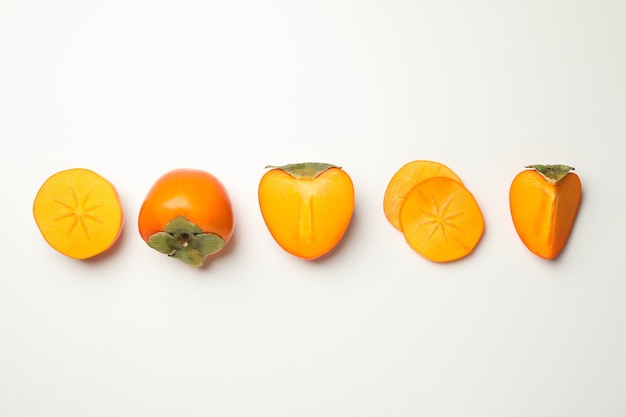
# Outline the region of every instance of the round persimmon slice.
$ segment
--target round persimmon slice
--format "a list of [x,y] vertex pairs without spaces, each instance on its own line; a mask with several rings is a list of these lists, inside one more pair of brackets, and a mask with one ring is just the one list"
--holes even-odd
[[389,222],[397,229],[402,230],[400,222],[400,210],[406,195],[414,186],[425,180],[435,177],[446,177],[454,180],[462,184],[461,180],[452,170],[442,163],[425,160],[415,160],[404,165],[395,173],[388,184],[384,195],[383,206],[385,215]]
[[473,195],[460,183],[449,178],[441,177],[436,177],[424,181],[416,185],[406,194],[399,216],[403,233],[408,244],[417,252],[429,260],[436,262],[449,262],[465,257],[473,251],[483,234],[484,224],[482,213]]
[[33,214],[37,225],[42,235],[50,246],[66,256],[77,259],[87,259],[106,251],[116,242],[121,232],[124,220],[122,207],[116,190],[110,182],[98,174],[90,170],[81,168],[73,168],[56,173],[46,180],[37,193],[33,206]]

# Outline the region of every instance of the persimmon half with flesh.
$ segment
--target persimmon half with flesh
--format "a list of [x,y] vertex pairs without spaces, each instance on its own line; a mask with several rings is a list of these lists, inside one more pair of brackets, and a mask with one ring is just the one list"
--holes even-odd
[[400,210],[406,195],[415,185],[427,179],[435,177],[446,177],[457,181],[462,184],[461,179],[449,168],[443,164],[438,162],[425,160],[416,160],[405,164],[394,174],[389,182],[384,195],[383,206],[385,215],[389,222],[397,229],[402,230],[400,222]]
[[216,253],[223,249],[232,236],[234,228],[234,218],[230,199],[224,185],[213,175],[203,170],[191,169],[176,169],[165,174],[156,181],[146,196],[139,213],[138,224],[140,234],[150,247],[162,253],[179,259],[192,267],[201,267],[208,256]]
[[575,168],[565,165],[529,165],[527,170],[521,171],[513,180],[510,188],[509,199],[512,219],[516,230],[523,243],[531,252],[545,259],[555,259],[563,249],[569,237],[576,218],[581,199],[582,191],[581,182],[578,176],[571,171]]
[[107,180],[93,171],[82,168],[73,168],[56,173],[48,178],[38,191],[33,204],[33,214],[38,228],[49,245],[66,256],[77,259],[87,259],[100,254],[112,247],[119,237],[123,227],[124,215],[118,194],[114,186]]
[[263,218],[274,240],[288,253],[307,260],[315,259],[331,251],[342,238],[350,223],[354,208],[354,188],[350,177],[342,168],[332,164],[308,162],[278,166],[268,166],[269,170],[263,176],[258,187],[258,196],[260,208]]
[[481,239],[484,228],[484,223],[481,211],[474,197],[462,184],[452,179],[444,177],[435,177],[421,182],[413,187],[406,195],[400,211],[400,223],[407,243],[417,252],[429,260],[437,262],[447,262],[457,260],[470,254]]

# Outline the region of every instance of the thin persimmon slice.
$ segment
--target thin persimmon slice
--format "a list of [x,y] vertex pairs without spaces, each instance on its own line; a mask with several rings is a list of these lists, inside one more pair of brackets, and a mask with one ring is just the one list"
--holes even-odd
[[406,195],[400,211],[400,223],[407,243],[417,252],[429,260],[436,262],[447,262],[457,260],[470,254],[481,239],[484,228],[484,220],[480,209],[474,197],[463,185],[456,181],[445,177],[436,177],[424,181],[413,187]]
[[33,206],[33,214],[37,225],[43,237],[50,246],[66,256],[77,259],[87,259],[106,251],[116,242],[122,230],[124,218],[122,208],[117,191],[109,181],[93,171],[82,168],[73,168],[56,173],[45,181],[36,195]]
[[389,222],[398,230],[402,230],[400,222],[400,210],[406,195],[414,186],[425,180],[435,177],[444,177],[452,179],[462,184],[461,179],[449,168],[445,165],[439,162],[424,160],[415,160],[404,165],[395,173],[388,184],[384,195],[383,206],[385,215]]

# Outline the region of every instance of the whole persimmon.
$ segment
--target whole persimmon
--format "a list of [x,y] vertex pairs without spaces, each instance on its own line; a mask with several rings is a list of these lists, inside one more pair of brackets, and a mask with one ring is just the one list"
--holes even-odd
[[270,170],[265,173],[260,182],[258,190],[259,205],[264,220],[275,241],[288,253],[307,260],[316,259],[332,250],[342,238],[350,223],[354,208],[354,189],[352,181],[348,174],[338,166],[325,163],[306,162],[281,166],[268,166]]
[[509,199],[511,215],[516,230],[521,240],[530,251],[539,256],[546,259],[555,259],[563,249],[569,237],[576,218],[581,199],[582,191],[581,182],[578,176],[571,171],[575,168],[565,165],[529,165],[527,170],[521,171],[513,180],[510,188]]
[[150,189],[140,209],[138,224],[140,234],[150,247],[164,254],[177,258],[194,267],[201,267],[207,257],[222,250],[231,238],[234,228],[234,219],[231,202],[225,187],[215,176],[205,171],[194,169],[176,169],[161,176]]

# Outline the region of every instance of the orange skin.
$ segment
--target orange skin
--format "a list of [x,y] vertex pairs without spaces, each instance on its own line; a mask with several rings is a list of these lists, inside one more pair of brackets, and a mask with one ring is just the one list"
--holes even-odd
[[563,249],[570,235],[578,210],[582,193],[580,178],[572,172],[568,172],[562,179],[555,181],[547,179],[534,169],[520,172],[512,182],[509,196],[512,219],[517,232],[523,242],[530,251],[543,258],[548,259],[555,259]]
[[190,169],[178,169],[169,172],[159,178],[149,191],[141,208],[138,221],[139,230],[142,238],[147,242],[153,234],[163,231],[166,225],[176,217],[182,216],[199,227],[203,232],[216,234],[227,242],[231,238],[234,228],[234,221],[231,203],[226,190],[220,181],[213,175],[205,171]]
[[279,167],[266,172],[260,181],[258,195],[261,212],[268,229],[275,240],[284,250],[293,255],[308,260],[315,259],[331,251],[342,238],[350,222],[354,207],[354,191],[353,184],[347,173],[338,167],[330,167],[314,178],[307,176],[296,178]]

